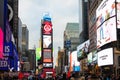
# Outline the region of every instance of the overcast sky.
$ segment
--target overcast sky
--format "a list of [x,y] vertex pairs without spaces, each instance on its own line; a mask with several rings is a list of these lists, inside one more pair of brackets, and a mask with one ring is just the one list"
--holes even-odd
[[29,32],[29,47],[30,49],[34,48],[34,44],[37,48],[38,46],[38,45],[40,37],[40,33],[41,19],[43,19],[43,14],[47,12],[51,15],[53,27],[53,41],[54,55],[57,55],[58,47],[61,46],[59,47],[63,48],[63,33],[65,29],[67,23],[70,22],[78,22],[78,18],[79,14],[78,16],[79,9],[78,4],[78,0],[19,0],[19,16],[23,24],[26,24],[28,28]]

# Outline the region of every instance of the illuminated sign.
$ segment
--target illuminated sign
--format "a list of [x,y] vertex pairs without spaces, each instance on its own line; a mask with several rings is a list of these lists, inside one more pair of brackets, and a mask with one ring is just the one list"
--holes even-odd
[[36,60],[39,60],[41,57],[41,48],[36,48]]
[[52,32],[52,26],[51,22],[47,22],[47,21],[42,24],[44,24],[43,29],[43,34],[51,34]]
[[117,28],[119,28],[120,30],[120,0],[117,0]]
[[116,17],[113,17],[104,22],[101,26],[97,28],[97,48],[98,48],[106,44],[117,40],[116,31]]
[[43,67],[53,67],[53,63],[43,63]]
[[43,35],[43,48],[52,48],[52,41],[51,38],[52,40],[51,35]]
[[43,62],[52,62],[52,53],[51,49],[44,49],[43,52]]
[[117,40],[116,33],[116,19],[115,8],[116,10],[115,5],[115,0],[103,0],[101,4],[100,4],[96,10],[96,16],[97,20],[96,24],[97,30],[97,48],[98,48],[106,44]]
[[97,59],[98,62],[98,66],[113,65],[113,48],[107,48],[109,49],[105,49],[97,53],[98,55],[98,61]]

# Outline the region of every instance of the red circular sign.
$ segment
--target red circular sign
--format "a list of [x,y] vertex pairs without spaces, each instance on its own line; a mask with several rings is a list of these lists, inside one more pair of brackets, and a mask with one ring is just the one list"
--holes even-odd
[[45,24],[44,28],[45,32],[49,32],[53,29],[52,28],[49,24]]

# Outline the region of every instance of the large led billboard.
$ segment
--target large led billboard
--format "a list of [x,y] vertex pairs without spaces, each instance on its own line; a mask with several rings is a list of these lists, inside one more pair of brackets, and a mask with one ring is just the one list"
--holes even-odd
[[72,51],[74,52],[70,53],[70,70],[73,71],[80,71],[80,63],[81,62],[77,61],[77,51]]
[[87,54],[89,51],[88,52],[89,45],[90,43],[88,39],[87,41],[86,41],[78,46],[77,49],[77,57],[79,58],[83,57],[84,53],[86,56]]
[[113,65],[113,48],[107,48],[109,49],[105,49],[97,53],[98,55],[98,66],[112,65]]
[[52,40],[51,35],[43,35],[43,48],[52,48]]
[[100,26],[97,28],[97,48],[98,48],[104,45],[113,41],[116,41],[117,40],[116,31],[116,17],[113,17],[111,18],[106,21]]
[[3,58],[3,41],[4,33],[3,35],[4,31],[3,33],[4,29],[4,0],[1,0],[0,3],[0,58]]
[[43,34],[52,34],[52,23],[47,21],[43,22]]
[[117,40],[116,33],[116,18],[115,14],[116,16],[115,11],[115,0],[103,0],[101,4],[99,6],[96,11],[96,16],[97,20],[96,24],[97,34],[97,48],[98,48],[104,45],[113,41],[116,41]]
[[119,28],[120,30],[120,0],[117,0],[117,5],[116,3],[117,7],[117,28]]
[[97,24],[96,23],[97,27],[98,27],[106,20],[110,18],[111,17],[115,16],[115,0],[103,0],[96,10]]
[[44,49],[43,52],[44,53],[43,56],[43,62],[52,62],[52,53],[51,49]]

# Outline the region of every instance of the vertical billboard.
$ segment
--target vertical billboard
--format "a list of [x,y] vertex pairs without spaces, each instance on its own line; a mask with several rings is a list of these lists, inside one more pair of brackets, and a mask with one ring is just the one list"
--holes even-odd
[[36,60],[37,60],[41,59],[41,48],[36,48]]
[[4,37],[4,0],[1,0],[0,3],[0,58],[3,58],[3,43],[4,39],[3,41]]
[[42,54],[43,68],[53,68],[53,52],[52,47],[53,49],[52,45],[53,41],[52,37],[53,39],[52,34],[52,24],[51,19],[48,13],[44,15],[42,25]]
[[43,35],[43,48],[50,48],[51,50],[52,46],[52,40],[51,35]]
[[81,62],[77,61],[77,51],[73,51],[71,54],[71,58],[70,62],[71,60],[70,64],[71,62],[71,67],[73,70],[74,71],[80,71],[80,63]]
[[117,11],[117,28],[120,29],[120,0],[116,0],[117,2],[116,1]]
[[44,49],[43,52],[44,52],[43,57],[44,57],[43,62],[52,62],[52,51],[49,49]]
[[103,0],[101,4],[99,6],[96,11],[96,16],[97,20],[96,24],[97,34],[97,48],[98,48],[106,44],[117,40],[116,31],[116,19],[115,8],[116,10],[115,5],[115,0]]
[[43,34],[52,34],[52,23],[47,21],[43,22]]

